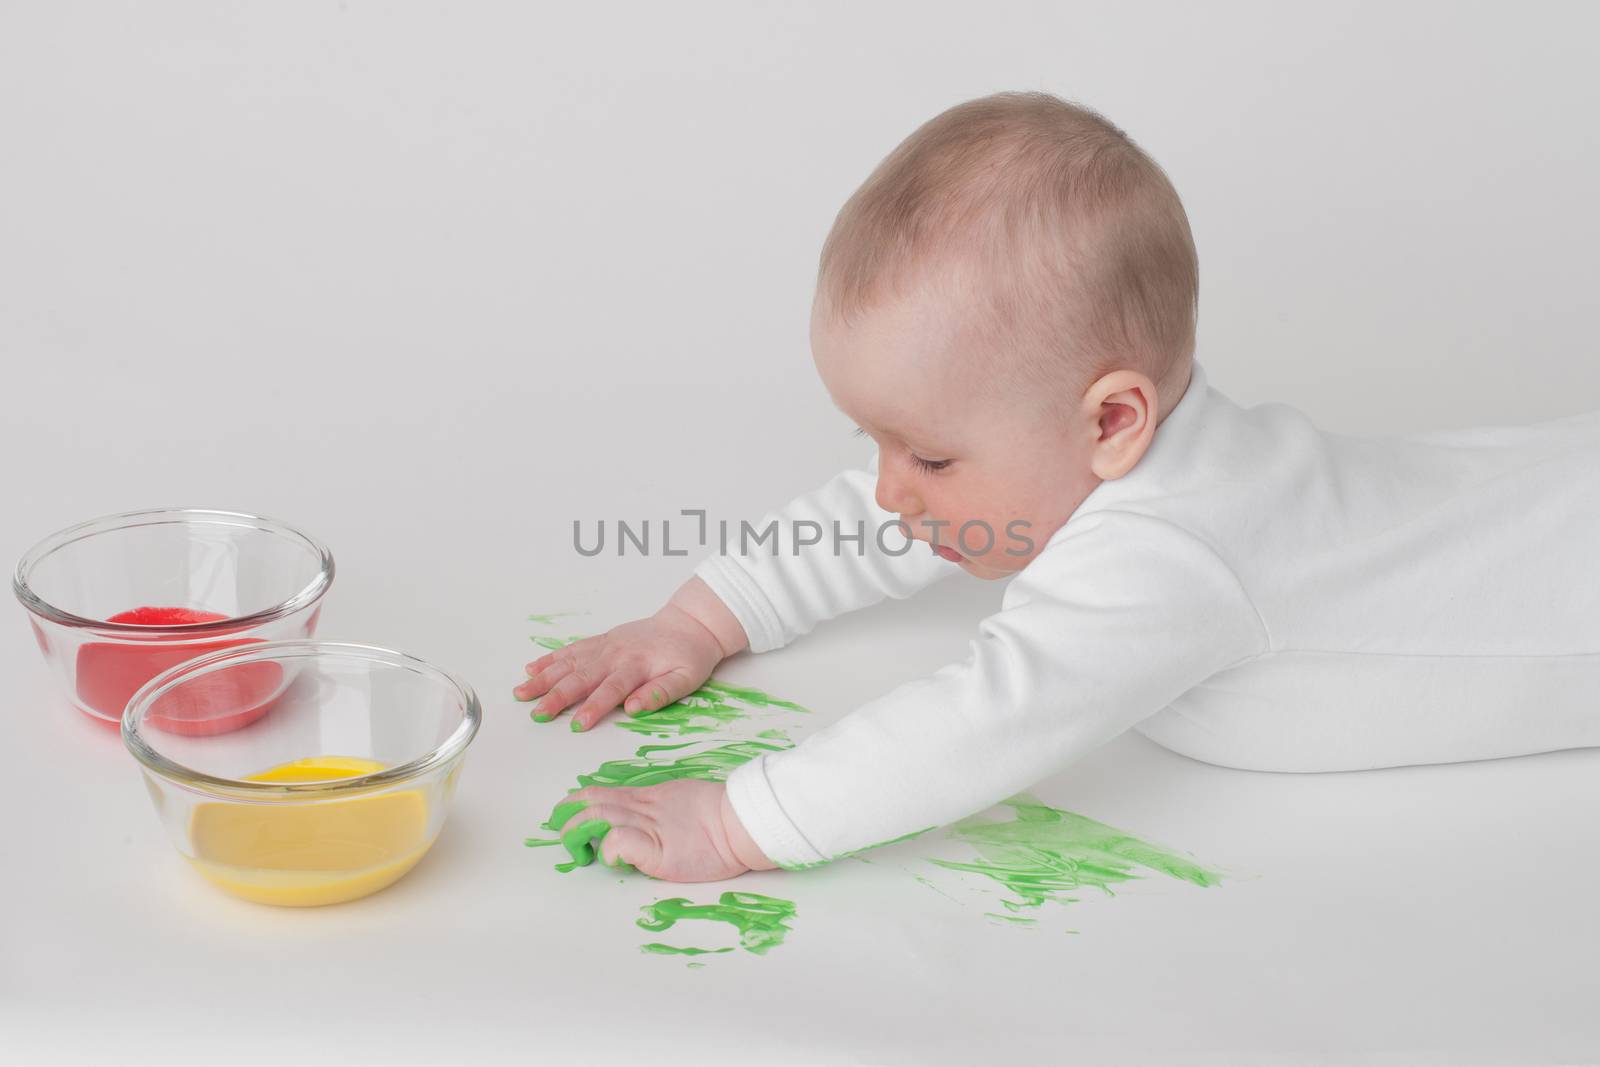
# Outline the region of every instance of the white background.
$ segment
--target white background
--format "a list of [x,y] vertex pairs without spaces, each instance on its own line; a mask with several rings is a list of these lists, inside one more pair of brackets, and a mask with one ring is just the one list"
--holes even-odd
[[[11,3],[0,6],[0,348],[5,382],[0,548],[12,559],[49,531],[93,515],[169,503],[249,510],[286,519],[331,544],[339,564],[321,635],[403,649],[467,677],[488,711],[444,839],[407,880],[364,903],[316,912],[273,911],[227,900],[198,882],[169,849],[116,738],[61,706],[16,610],[0,655],[14,682],[6,729],[7,860],[0,884],[0,1023],[15,1046],[49,1058],[235,1062],[274,1056],[516,1057],[905,1063],[1039,1054],[1052,1063],[1171,1060],[1592,1061],[1600,1057],[1595,884],[1600,752],[1575,752],[1468,766],[1329,776],[1254,775],[1201,766],[1128,736],[1039,789],[1051,801],[1247,874],[1216,891],[1149,882],[1071,913],[1075,934],[1001,929],[919,887],[889,860],[736,882],[802,905],[791,942],[767,957],[719,956],[702,971],[637,953],[636,907],[656,890],[585,870],[563,877],[521,843],[578,771],[632,750],[632,735],[535,727],[507,692],[533,654],[527,613],[587,609],[577,633],[653,612],[697,558],[578,557],[571,521],[664,519],[689,506],[750,519],[868,455],[815,379],[804,334],[818,248],[839,205],[899,138],[946,106],[999,89],[1044,89],[1104,111],[1167,167],[1189,210],[1203,266],[1199,353],[1214,386],[1242,404],[1288,401],[1331,430],[1378,433],[1550,418],[1600,406],[1594,325],[1599,7],[1583,4],[743,4]],[[802,702],[826,721],[900,681],[958,658],[1001,587],[964,579],[825,627],[785,651],[726,663],[717,674]],[[915,841],[893,853],[916,872]]]

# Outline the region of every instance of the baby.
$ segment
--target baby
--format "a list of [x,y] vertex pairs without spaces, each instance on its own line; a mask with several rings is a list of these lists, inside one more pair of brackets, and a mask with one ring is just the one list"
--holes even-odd
[[[1322,771],[1481,759],[1600,744],[1600,411],[1537,423],[1366,439],[1323,432],[1286,404],[1241,408],[1211,386],[1194,355],[1198,263],[1185,213],[1163,170],[1101,115],[1041,93],[1003,93],[953,107],[916,130],[883,161],[841,210],[823,248],[811,324],[814,363],[832,399],[877,446],[867,468],[848,470],[776,512],[778,543],[705,559],[659,612],[537,658],[514,693],[546,721],[572,706],[572,729],[589,729],[617,707],[643,715],[696,689],[725,656],[779,648],[828,618],[892,597],[903,598],[959,570],[984,579],[1011,577],[998,612],[982,620],[965,660],[899,686],[789,750],[762,755],[715,782],[578,790],[571,821],[604,820],[601,858],[677,882],[725,879],[751,869],[800,868],[974,813],[1024,789],[1130,727],[1171,750],[1215,764],[1256,770]],[[926,549],[880,535],[897,522]],[[796,534],[808,521],[833,534],[819,542]]]

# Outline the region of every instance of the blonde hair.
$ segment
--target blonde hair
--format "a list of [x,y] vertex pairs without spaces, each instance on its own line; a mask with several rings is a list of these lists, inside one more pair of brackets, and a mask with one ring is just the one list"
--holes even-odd
[[1058,402],[1063,382],[1080,391],[1106,372],[1131,366],[1157,383],[1163,418],[1186,381],[1193,354],[1198,300],[1198,260],[1181,199],[1161,168],[1121,130],[1094,111],[1042,92],[1002,92],[954,106],[920,126],[888,155],[841,208],[821,251],[817,290],[818,309],[845,322],[915,282],[933,283],[942,293],[975,297],[977,335],[997,352],[998,373],[1037,396],[1043,387]]

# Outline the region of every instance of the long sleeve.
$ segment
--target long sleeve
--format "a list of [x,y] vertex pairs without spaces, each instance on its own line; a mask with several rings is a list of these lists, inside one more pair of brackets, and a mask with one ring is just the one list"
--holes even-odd
[[[902,529],[890,526],[899,516],[878,506],[874,497],[879,455],[876,449],[866,469],[845,469],[816,490],[800,496],[755,523],[744,553],[707,556],[693,570],[722,599],[744,627],[753,653],[780,648],[823,621],[876,603],[888,597],[901,599],[961,570],[960,565],[935,555],[926,544],[907,540]],[[740,547],[737,532],[730,532],[729,547]],[[770,526],[775,533],[760,540]]]
[[1104,510],[1067,522],[1007,588],[1000,611],[981,620],[967,659],[901,685],[790,749],[765,755],[735,770],[727,780],[731,805],[755,841],[775,864],[801,868],[981,810],[1034,783],[1170,703],[1178,695],[1225,667],[1267,650],[1268,633],[1233,571],[1209,546],[1181,528],[1154,517]]

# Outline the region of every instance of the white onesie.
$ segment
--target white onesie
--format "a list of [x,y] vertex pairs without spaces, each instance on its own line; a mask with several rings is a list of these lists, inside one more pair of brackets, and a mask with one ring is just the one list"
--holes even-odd
[[[1356,437],[1320,431],[1298,410],[1278,402],[1244,409],[1210,386],[1197,361],[1186,390],[1131,473],[1099,484],[1004,591],[1001,610],[981,620],[966,659],[897,686],[790,749],[742,765],[727,778],[731,804],[758,846],[782,867],[806,866],[977,812],[1027,787],[1130,726],[1173,751],[1215,764],[1260,770],[1320,771],[1473,760],[1600,744],[1600,411],[1540,422],[1384,437]],[[903,598],[961,569],[921,544],[873,532],[897,518],[875,504],[876,453],[866,469],[849,469],[758,522],[778,521],[778,536],[742,555],[712,555],[694,569],[740,619],[754,653],[781,647],[828,618],[892,597]],[[821,524],[823,542],[793,550],[800,519]],[[863,522],[867,536],[832,550],[834,522],[848,536]]]

